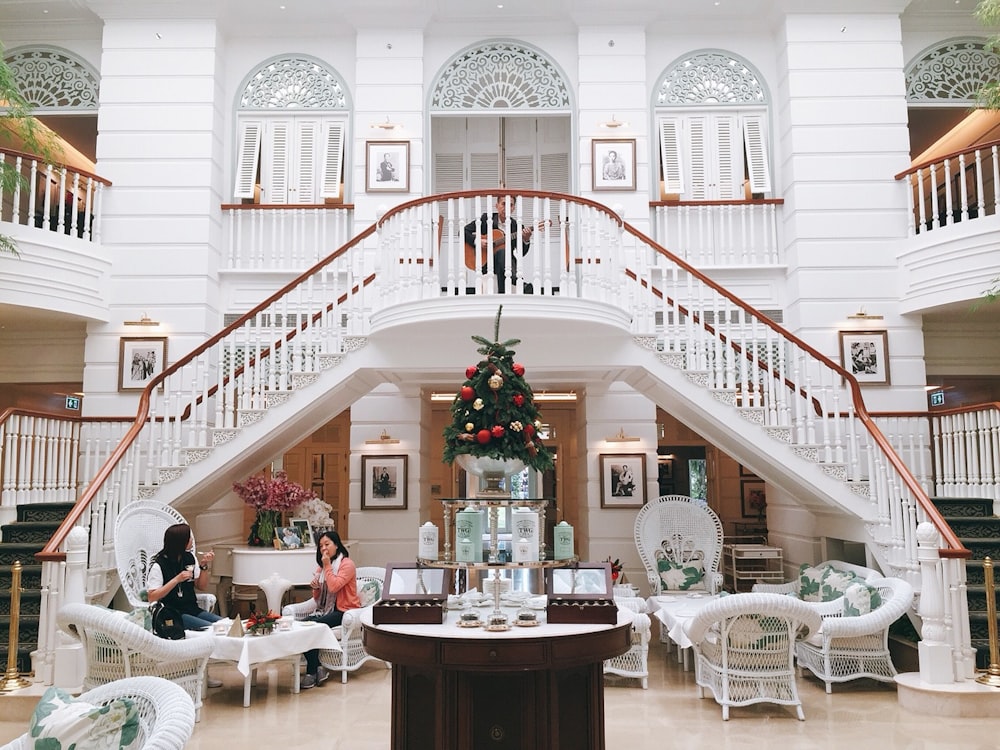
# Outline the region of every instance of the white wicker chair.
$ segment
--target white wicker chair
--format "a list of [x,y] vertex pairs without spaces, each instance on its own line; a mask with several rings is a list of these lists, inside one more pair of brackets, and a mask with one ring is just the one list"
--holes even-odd
[[[343,651],[319,650],[320,664],[329,670],[340,672],[342,684],[347,682],[348,672],[354,671],[367,661],[377,659],[365,651],[362,640],[361,613],[370,609],[371,605],[364,608],[345,612],[341,626],[334,629]],[[363,566],[356,569],[356,578],[359,591],[366,582],[377,581],[381,591],[384,587],[385,569],[379,567]],[[302,602],[285,606],[282,610],[282,615],[303,619],[315,610],[316,602],[311,598]],[[387,669],[392,665],[385,663]]]
[[86,667],[83,683],[85,691],[125,678],[146,675],[161,677],[177,684],[191,697],[197,721],[200,716],[207,664],[214,645],[213,639],[203,637],[173,641],[160,638],[129,620],[123,612],[85,604],[67,604],[59,611],[57,619],[60,628],[82,640],[86,657]]
[[730,707],[764,702],[795,706],[799,720],[805,720],[797,689],[794,662],[795,642],[820,629],[821,617],[812,606],[792,597],[775,594],[743,593],[723,597],[703,608],[685,627],[695,653],[695,677],[702,699],[707,687],[722,707],[722,720],[728,720]]
[[833,682],[845,682],[865,677],[892,683],[897,673],[892,661],[888,646],[888,627],[907,612],[912,604],[914,593],[910,583],[898,578],[875,578],[867,583],[878,590],[881,600],[880,606],[866,614],[851,616],[843,615],[843,599],[812,605],[822,616],[822,628],[818,633],[796,645],[799,669],[807,669],[825,682],[826,692],[831,694]]
[[[882,578],[882,574],[871,568],[848,563],[838,560],[826,560],[811,567],[819,569],[829,567],[841,572],[854,573],[858,580],[869,582]],[[752,588],[753,593],[777,593],[798,596],[801,583],[797,576],[794,580],[779,584],[765,583],[755,583]]]
[[[182,750],[192,734],[195,721],[195,710],[189,695],[176,684],[158,677],[150,676],[140,676],[114,681],[90,690],[77,700],[93,705],[104,705],[114,700],[123,698],[134,702],[139,717],[140,731],[139,735],[131,746],[132,750]],[[0,748],[0,750],[32,750],[36,742],[26,732]]]
[[650,636],[650,619],[646,611],[646,601],[640,597],[615,597],[615,601],[619,609],[628,611],[633,614],[631,633],[631,645],[628,651],[621,655],[604,661],[603,670],[605,674],[612,674],[640,680],[643,689],[648,689],[648,655]]
[[[171,506],[155,501],[136,501],[127,505],[120,511],[115,525],[114,542],[117,569],[122,588],[133,608],[146,607],[150,605],[141,599],[140,593],[145,587],[149,564],[152,557],[163,548],[163,534],[169,526],[180,523],[187,523],[181,514]],[[217,597],[211,593],[197,592],[199,606],[209,612],[214,611]]]

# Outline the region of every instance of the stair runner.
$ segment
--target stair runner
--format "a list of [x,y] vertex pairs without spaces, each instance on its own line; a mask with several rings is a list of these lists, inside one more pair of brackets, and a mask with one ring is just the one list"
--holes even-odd
[[37,503],[17,506],[16,522],[2,526],[2,540],[0,544],[0,672],[6,670],[8,662],[10,625],[12,568],[15,562],[20,561],[22,566],[19,629],[19,636],[17,648],[17,668],[22,674],[31,672],[30,653],[37,648],[41,598],[41,565],[33,556],[42,549],[72,507],[74,503]]
[[[966,562],[967,594],[971,634],[971,644],[976,650],[976,668],[989,667],[990,657],[987,608],[987,592],[985,587],[983,561],[985,557],[990,557],[995,566],[1000,565],[1000,519],[993,514],[993,501],[989,499],[963,498],[932,498],[933,502],[960,540],[971,551],[971,558]],[[1000,568],[994,567],[995,585],[1000,583]],[[994,591],[988,594],[994,596]]]

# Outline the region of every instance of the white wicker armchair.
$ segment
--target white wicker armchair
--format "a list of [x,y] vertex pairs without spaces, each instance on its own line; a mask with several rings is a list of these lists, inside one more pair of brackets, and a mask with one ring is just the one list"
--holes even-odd
[[634,525],[634,537],[641,561],[646,570],[650,596],[661,594],[661,580],[660,561],[668,561],[675,565],[700,564],[704,571],[703,579],[686,590],[707,591],[714,594],[721,588],[723,577],[719,571],[723,546],[723,528],[719,517],[708,507],[682,495],[665,495],[643,506],[637,514]]
[[707,687],[722,707],[722,720],[728,720],[730,707],[764,702],[795,706],[799,720],[805,719],[797,689],[794,662],[795,642],[819,630],[821,618],[813,607],[792,597],[776,594],[745,593],[722,597],[703,608],[684,628],[692,643],[695,656],[695,678],[702,698]]
[[[169,526],[180,523],[187,523],[181,514],[171,506],[155,501],[136,501],[127,505],[120,511],[115,525],[114,542],[117,569],[122,588],[132,608],[149,607],[148,603],[141,599],[140,592],[146,587],[146,579],[151,558],[162,549],[164,533]],[[213,593],[197,592],[199,607],[211,613],[215,609],[217,598]]]
[[[362,640],[361,614],[372,607],[372,603],[366,607],[345,612],[341,626],[334,629],[343,651],[321,650],[319,654],[321,665],[331,671],[340,671],[342,684],[347,682],[348,673],[357,669],[368,660],[377,659],[365,651]],[[359,592],[366,582],[377,581],[380,591],[384,588],[385,568],[362,566],[356,569],[356,578]],[[285,606],[282,610],[282,615],[294,617],[301,621],[316,609],[316,601],[310,598],[302,602]],[[387,668],[392,666],[385,662]]]
[[146,675],[161,677],[179,685],[192,699],[197,721],[200,716],[207,664],[214,645],[212,638],[196,638],[173,641],[159,638],[126,618],[125,613],[86,604],[66,604],[57,615],[58,627],[82,640],[86,658],[86,667],[83,683],[84,691],[125,678]]
[[[192,734],[195,721],[195,710],[189,695],[176,684],[158,677],[150,676],[140,676],[115,681],[94,688],[78,699],[88,704],[100,706],[122,698],[132,701],[136,705],[140,726],[140,733],[131,746],[132,750],[182,750]],[[35,740],[26,733],[0,748],[0,750],[31,750],[35,745]]]
[[866,614],[846,616],[842,600],[811,605],[822,613],[822,630],[796,645],[796,654],[800,669],[807,669],[825,682],[826,692],[831,694],[833,682],[845,682],[865,677],[892,683],[897,673],[892,661],[888,646],[888,627],[907,612],[912,604],[914,593],[910,583],[898,578],[875,578],[867,583],[878,591],[881,602],[878,607]]
[[[881,578],[882,574],[871,568],[848,563],[838,560],[826,560],[811,567],[819,570],[830,568],[843,573],[853,573],[858,580],[869,582]],[[801,584],[801,578],[797,577],[790,581],[778,584],[770,583],[755,583],[752,588],[752,592],[763,593],[777,593],[798,596]]]
[[604,661],[603,670],[604,674],[612,674],[640,680],[643,689],[648,689],[648,655],[651,626],[651,622],[646,610],[646,601],[640,597],[615,597],[615,601],[619,609],[632,613],[631,645],[628,651],[621,655]]

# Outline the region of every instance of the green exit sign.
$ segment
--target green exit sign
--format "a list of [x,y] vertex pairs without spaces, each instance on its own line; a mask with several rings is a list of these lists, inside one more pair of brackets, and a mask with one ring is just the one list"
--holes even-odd
[[65,401],[65,408],[69,410],[79,410],[81,406],[81,398],[76,396],[66,396]]
[[945,403],[945,395],[944,391],[935,391],[930,393],[930,406],[943,406]]

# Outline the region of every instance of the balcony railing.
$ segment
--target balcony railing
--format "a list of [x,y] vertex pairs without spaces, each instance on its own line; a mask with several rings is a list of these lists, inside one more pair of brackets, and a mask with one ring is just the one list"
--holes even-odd
[[997,158],[1000,141],[993,141],[959,152],[951,153],[932,161],[924,162],[896,175],[896,180],[905,180],[910,189],[906,191],[913,220],[910,227],[910,235],[925,233],[943,227],[996,215],[1000,202],[997,187],[1000,182],[1000,163]]
[[0,161],[17,171],[21,178],[12,191],[0,191],[0,220],[18,225],[42,228],[92,242],[99,242],[101,222],[102,195],[104,187],[111,185],[110,181],[88,172],[48,162],[39,156],[8,149],[0,149]]
[[785,262],[779,246],[777,213],[783,199],[729,201],[668,201],[651,203],[654,240],[696,268],[707,268],[725,266],[751,266],[780,265]]
[[333,250],[346,243],[353,235],[352,221],[354,205],[323,205],[224,204],[222,208],[226,225],[226,258],[224,268],[228,270],[293,271],[298,274],[314,265]]

